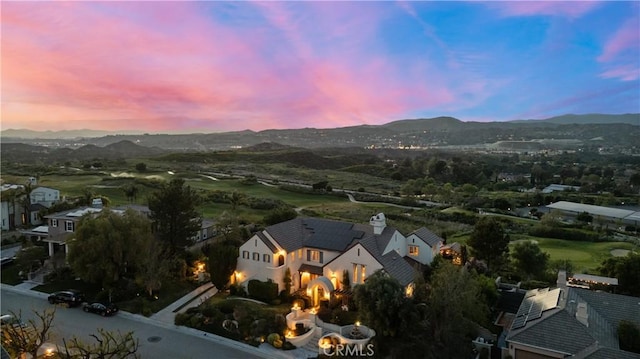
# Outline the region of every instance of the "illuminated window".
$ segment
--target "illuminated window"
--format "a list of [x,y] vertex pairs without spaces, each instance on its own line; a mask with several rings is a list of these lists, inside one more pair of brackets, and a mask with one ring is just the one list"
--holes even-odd
[[307,250],[307,261],[315,262],[319,263],[323,263],[323,252],[315,250]]
[[358,264],[353,263],[353,282],[354,284],[358,283],[358,278],[359,280],[358,273]]
[[366,267],[365,265],[361,265],[361,283],[364,283],[366,276]]
[[300,249],[298,251],[298,259],[302,259],[303,251],[304,250]]
[[417,246],[409,246],[409,254],[414,256],[418,256],[419,254],[419,247]]

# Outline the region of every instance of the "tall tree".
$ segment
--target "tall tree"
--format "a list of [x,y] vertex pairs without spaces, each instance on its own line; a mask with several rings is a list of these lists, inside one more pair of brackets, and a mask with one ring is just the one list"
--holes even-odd
[[135,184],[128,184],[130,185],[125,185],[121,187],[127,198],[131,203],[135,202],[139,189]]
[[201,227],[201,219],[195,207],[200,203],[200,198],[196,192],[184,183],[183,179],[177,178],[164,185],[160,191],[155,192],[149,199],[149,208],[151,212],[150,218],[153,220],[158,238],[169,246],[170,250],[176,252],[180,249],[185,247],[196,233]]
[[135,266],[146,254],[141,243],[151,240],[152,234],[149,220],[141,214],[129,209],[123,215],[109,210],[103,210],[98,216],[94,217],[89,215],[81,220],[75,233],[75,240],[70,241],[68,259],[70,265],[76,274],[84,280],[95,283],[100,283],[107,287],[118,280],[126,271],[129,266]]
[[163,281],[170,277],[170,263],[163,248],[161,243],[156,239],[149,236],[140,243],[142,251],[145,255],[140,258],[136,263],[136,269],[135,278],[136,282],[144,288],[149,296],[153,296],[153,292],[159,290],[162,286]]
[[529,279],[535,278],[539,280],[546,270],[548,265],[549,258],[549,254],[541,250],[537,243],[530,241],[523,241],[515,244],[512,250],[511,256],[515,267],[519,272],[523,274]]
[[430,348],[427,357],[440,358],[462,358],[471,356],[471,348],[469,344],[476,334],[477,323],[483,323],[487,322],[489,310],[480,286],[475,277],[465,269],[443,261],[432,274],[431,287],[428,303],[428,313],[429,331],[426,335],[430,344]]
[[476,224],[472,233],[467,243],[472,249],[474,255],[479,259],[486,261],[487,265],[490,270],[497,271],[506,261],[509,250],[509,237],[505,234],[502,226],[495,217],[485,216],[480,219]]
[[408,330],[410,318],[401,315],[404,309],[413,307],[412,301],[405,297],[405,292],[403,287],[398,281],[379,269],[366,279],[364,284],[359,285],[354,288],[354,299],[360,315],[364,323],[375,330],[377,334],[383,337],[399,337]]
[[618,278],[619,282],[618,290],[621,294],[625,294],[635,296],[640,296],[640,254],[632,252],[629,252],[627,256],[623,257],[611,257],[604,260],[598,269],[601,274],[606,276]]
[[230,279],[230,277],[236,268],[238,253],[238,249],[236,246],[226,243],[217,243],[210,246],[208,268],[212,283],[220,290],[224,289],[227,285]]

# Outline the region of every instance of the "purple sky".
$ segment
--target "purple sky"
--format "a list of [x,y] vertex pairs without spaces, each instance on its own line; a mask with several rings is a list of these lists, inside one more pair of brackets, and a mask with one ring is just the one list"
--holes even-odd
[[89,129],[158,132],[206,132],[313,127],[320,128],[383,123],[401,119],[452,116],[465,121],[499,121],[550,117],[570,113],[640,113],[640,2],[281,2],[140,2],[2,2],[2,129],[23,128],[38,130]]

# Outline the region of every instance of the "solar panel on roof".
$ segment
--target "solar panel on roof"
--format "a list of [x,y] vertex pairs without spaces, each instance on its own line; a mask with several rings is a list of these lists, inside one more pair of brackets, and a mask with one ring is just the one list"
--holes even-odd
[[531,308],[527,317],[527,321],[540,318],[542,314],[543,308],[542,304],[537,302],[533,302],[535,303],[532,303]]
[[529,312],[531,307],[532,301],[530,298],[526,298],[522,303],[516,315],[519,316],[526,316]]
[[526,322],[526,318],[525,316],[521,316],[515,318],[512,323],[511,329],[517,329],[525,326]]

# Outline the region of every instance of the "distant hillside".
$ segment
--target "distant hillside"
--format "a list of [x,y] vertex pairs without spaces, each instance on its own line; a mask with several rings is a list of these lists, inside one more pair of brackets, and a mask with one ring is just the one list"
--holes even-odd
[[147,157],[152,157],[166,153],[166,151],[158,148],[151,148],[142,146],[135,144],[130,141],[121,141],[104,147],[100,147],[92,144],[88,144],[76,149],[72,149],[67,147],[60,148],[54,147],[37,146],[19,143],[4,143],[0,144],[3,160],[11,159],[11,161],[20,162],[31,162],[40,161],[44,162],[74,160],[111,159],[138,157],[142,158]]
[[620,114],[616,115],[600,114],[590,114],[580,115],[568,114],[566,115],[558,116],[546,119],[538,120],[527,120],[509,121],[512,122],[527,122],[531,123],[538,122],[554,124],[627,124],[640,126],[640,114]]
[[[76,156],[86,157],[95,156],[130,156],[131,152],[138,156],[150,156],[160,153],[161,149],[174,152],[206,152],[241,148],[256,151],[268,151],[279,150],[274,143],[301,148],[344,148],[349,147],[372,148],[435,148],[439,147],[456,148],[462,146],[483,146],[500,142],[539,141],[547,139],[562,140],[566,143],[582,143],[586,146],[593,146],[591,139],[600,138],[599,146],[629,147],[636,146],[640,135],[640,114],[609,115],[603,114],[565,115],[543,120],[526,120],[503,122],[465,122],[452,117],[441,117],[426,119],[408,119],[395,121],[382,125],[366,125],[321,129],[313,128],[254,131],[249,130],[223,133],[112,135],[94,138],[82,138],[70,140],[20,139],[2,137],[2,143],[19,142],[58,148],[63,147],[77,148]],[[98,146],[83,148],[87,145]],[[116,147],[109,146],[118,143]]]
[[[7,130],[1,131],[0,136],[7,137],[29,139],[66,139],[89,138],[101,137],[115,134],[118,132],[85,129],[77,130],[46,131],[38,131],[23,129],[9,129]],[[129,134],[137,134],[143,132],[134,131],[130,131]]]

